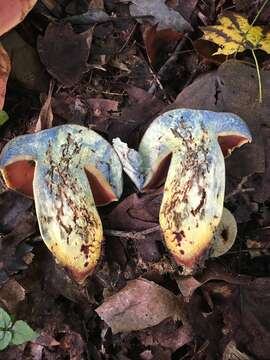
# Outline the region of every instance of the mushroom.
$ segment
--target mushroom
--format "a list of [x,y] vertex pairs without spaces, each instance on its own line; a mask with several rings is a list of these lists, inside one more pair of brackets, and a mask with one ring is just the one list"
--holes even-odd
[[[225,166],[224,157],[228,156],[236,148],[251,141],[251,135],[244,121],[236,115],[229,113],[217,113],[209,111],[185,109],[177,109],[165,113],[155,119],[147,129],[139,146],[139,154],[142,162],[132,160],[123,152],[124,146],[118,138],[113,142],[115,149],[123,163],[124,169],[129,169],[128,174],[136,184],[141,184],[139,174],[144,173],[144,183],[139,189],[143,191],[149,191],[158,187],[165,182],[163,197],[160,210],[159,219],[166,245],[178,265],[182,266],[182,274],[192,274],[208,254],[212,240],[222,216],[225,186]],[[133,166],[133,171],[129,170]]]
[[220,223],[219,224],[213,237],[210,250],[210,257],[218,257],[224,254],[229,251],[229,250],[233,245],[235,241],[237,233],[237,225],[236,221],[234,217],[228,209],[224,208],[223,207],[223,211]]
[[95,205],[101,206],[117,200],[121,196],[122,190],[122,168],[119,158],[109,143],[93,131],[79,125],[63,125],[33,134],[23,135],[13,139],[4,147],[0,157],[0,168],[7,187],[30,197],[34,197],[36,210],[40,231],[44,241],[59,263],[69,270],[75,280],[79,283],[83,283],[87,276],[91,274],[100,258],[103,235],[102,224]]

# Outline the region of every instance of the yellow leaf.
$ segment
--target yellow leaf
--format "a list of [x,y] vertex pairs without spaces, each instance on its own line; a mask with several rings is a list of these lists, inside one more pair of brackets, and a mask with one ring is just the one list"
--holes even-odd
[[212,55],[224,54],[225,55],[230,55],[235,53],[242,52],[249,49],[254,51],[260,49],[270,54],[270,32],[265,30],[259,26],[251,26],[245,17],[234,13],[228,12],[219,18],[220,25],[201,27],[201,29],[204,33],[202,39],[213,42],[219,46],[218,51]]

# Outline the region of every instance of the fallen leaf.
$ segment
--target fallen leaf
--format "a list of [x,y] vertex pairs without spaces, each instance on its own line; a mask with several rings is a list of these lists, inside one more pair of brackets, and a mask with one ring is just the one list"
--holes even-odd
[[1,126],[6,123],[6,122],[9,118],[8,114],[4,111],[2,110],[0,110],[0,126]]
[[227,60],[225,55],[214,55],[218,49],[218,45],[217,45],[212,42],[201,39],[198,39],[192,42],[195,49],[204,60],[207,63],[212,63],[220,65],[222,63]]
[[7,52],[11,60],[11,72],[10,77],[20,82],[25,88],[39,92],[46,92],[49,84],[48,77],[44,68],[41,63],[36,50],[26,42],[24,40],[14,29],[1,38],[1,41]]
[[[193,335],[191,327],[187,324],[178,326],[174,321],[170,320],[165,320],[158,325],[152,328],[150,333],[152,338],[153,338],[152,343],[147,339],[147,335],[143,331],[140,337],[142,338],[142,342],[147,346],[153,346],[156,342],[160,345],[165,348],[171,349],[173,352],[187,344],[193,340]],[[146,331],[149,333],[149,330]]]
[[20,223],[21,218],[26,214],[31,215],[31,209],[33,205],[33,201],[17,193],[12,191],[6,190],[0,196],[0,219],[1,217],[0,232],[3,233],[8,233],[15,229],[18,223]]
[[11,278],[0,288],[0,306],[6,308],[10,313],[15,314],[17,311],[20,304],[25,298],[25,290],[16,280]]
[[162,59],[162,55],[168,57],[168,53],[172,51],[177,43],[184,35],[171,29],[167,29],[157,30],[157,24],[153,26],[146,27],[143,33],[143,37],[147,54],[149,58],[151,65],[155,67],[158,63],[160,64],[165,62]]
[[66,87],[70,87],[77,83],[88,70],[88,66],[87,62],[89,55],[91,46],[93,29],[92,29],[82,34],[76,34],[73,30],[71,24],[56,24],[50,23],[47,28],[44,37],[39,37],[38,39],[37,46],[41,61],[45,66],[48,72],[61,83]]
[[[172,29],[176,31],[182,32],[191,31],[193,30],[191,25],[177,12],[175,10],[171,9],[166,5],[165,0],[131,0],[132,4],[130,4],[130,14],[135,17],[150,16],[154,19],[147,20],[153,25],[158,24],[158,29]],[[140,22],[142,20],[136,19]]]
[[134,331],[144,329],[156,325],[165,319],[170,317],[175,320],[181,318],[181,301],[172,292],[152,282],[145,279],[131,280],[122,290],[107,299],[95,310],[98,314],[112,329],[113,333]]
[[89,107],[81,96],[71,94],[67,91],[58,91],[54,96],[52,100],[52,109],[54,115],[62,118],[63,120],[73,124],[85,125],[85,122],[89,113]]
[[11,68],[10,60],[8,55],[4,48],[0,42],[0,111],[3,108],[5,100],[6,87]]
[[40,111],[40,113],[38,117],[38,120],[35,126],[35,132],[36,132],[53,127],[52,126],[53,118],[52,106],[51,106],[53,87],[54,87],[54,83],[55,82],[51,81],[48,94],[46,99]]
[[78,360],[82,359],[83,353],[84,353],[85,345],[81,335],[78,333],[68,328],[63,332],[63,336],[61,339],[60,344],[60,348],[64,350],[69,356],[69,360]]
[[107,22],[110,18],[109,16],[104,10],[92,8],[82,14],[70,16],[65,18],[65,22],[68,22],[74,25],[76,25],[93,26],[100,23]]
[[253,358],[266,360],[269,358],[270,344],[269,308],[269,292],[270,278],[257,278],[245,284],[239,285],[226,284],[221,286],[218,282],[210,282],[205,285],[204,289],[212,299],[214,303],[214,310],[219,317],[222,316],[222,321],[223,325],[221,330],[223,343],[227,344],[230,340],[234,340],[237,348],[248,354]]
[[26,238],[34,234],[36,230],[36,222],[33,215],[25,214],[21,216],[14,230],[7,235],[0,237],[0,250],[1,248],[0,257],[0,285],[4,284],[8,279],[9,275],[13,274],[19,271],[27,268],[27,264],[24,261],[24,256],[32,250],[31,246],[24,243],[23,242]]
[[238,350],[237,348],[234,340],[231,340],[227,345],[224,351],[223,355],[222,360],[253,360],[251,357],[244,353]]
[[242,52],[248,49],[253,50],[262,50],[270,54],[270,32],[265,30],[260,26],[253,26],[249,24],[248,19],[241,15],[227,11],[225,14],[220,16],[218,19],[221,25],[217,25],[204,27],[200,29],[204,32],[203,39],[216,43],[219,47],[218,51],[213,54],[231,55],[235,53]]
[[188,0],[190,1],[182,0],[167,0],[166,3],[167,5],[180,13],[180,14],[184,16],[184,18],[190,22],[195,11],[197,6],[198,0]]
[[0,36],[2,35],[14,27],[22,21],[28,13],[33,7],[37,1],[38,0],[13,0],[12,2],[3,0],[1,0],[0,3]]

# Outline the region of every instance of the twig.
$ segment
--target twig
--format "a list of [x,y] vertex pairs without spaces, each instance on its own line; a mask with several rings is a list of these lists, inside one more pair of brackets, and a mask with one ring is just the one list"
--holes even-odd
[[255,190],[254,188],[243,188],[243,186],[248,180],[251,175],[249,175],[244,177],[243,177],[239,184],[238,184],[236,189],[230,193],[225,197],[225,201],[226,201],[232,197],[233,197],[239,193],[251,192]]
[[262,103],[262,85],[260,71],[259,65],[257,59],[257,58],[253,49],[251,49],[252,54],[255,62],[257,74],[258,79],[259,93],[259,103]]
[[141,231],[137,232],[133,231],[127,232],[129,231],[114,230],[110,229],[104,230],[104,234],[107,235],[116,237],[120,237],[132,239],[137,240],[144,240],[146,236],[147,235],[160,230],[160,226],[158,225],[151,228]]
[[[168,70],[171,69],[172,65],[177,62],[179,56],[182,51],[183,48],[186,44],[188,38],[185,34],[184,36],[178,44],[175,49],[173,53],[162,66],[158,72],[157,77],[159,79],[159,83],[164,78]],[[155,92],[156,88],[156,84],[154,82],[148,91],[148,93],[152,94]]]

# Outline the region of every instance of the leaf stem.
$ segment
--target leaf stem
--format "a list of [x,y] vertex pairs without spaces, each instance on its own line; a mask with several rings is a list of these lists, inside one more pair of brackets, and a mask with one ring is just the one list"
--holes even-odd
[[251,28],[252,27],[260,15],[266,5],[269,0],[265,0],[265,2],[264,2],[254,18],[251,24]]
[[262,103],[262,85],[260,71],[259,66],[255,53],[253,49],[251,49],[252,54],[255,62],[257,73],[258,78],[259,92],[259,103]]

